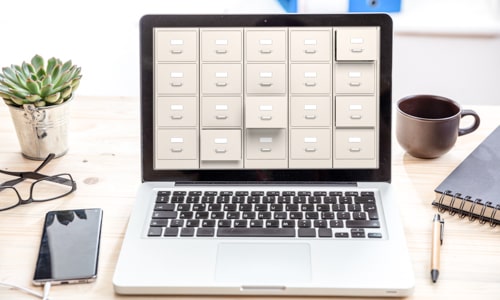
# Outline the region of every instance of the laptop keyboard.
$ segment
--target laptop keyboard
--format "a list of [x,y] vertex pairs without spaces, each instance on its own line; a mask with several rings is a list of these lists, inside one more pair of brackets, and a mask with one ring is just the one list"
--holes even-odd
[[158,191],[147,235],[153,237],[242,237],[335,238],[343,239],[350,238],[360,239],[367,238],[382,239],[382,231],[374,191],[212,191]]

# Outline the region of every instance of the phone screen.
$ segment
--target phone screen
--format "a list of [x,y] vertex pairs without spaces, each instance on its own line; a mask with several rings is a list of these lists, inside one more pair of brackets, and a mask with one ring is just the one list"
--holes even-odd
[[42,284],[48,281],[55,283],[72,283],[93,281],[96,277],[97,273],[97,269],[100,237],[102,220],[102,210],[98,208],[91,209],[82,209],[72,210],[50,211],[46,215],[34,277],[33,284]]

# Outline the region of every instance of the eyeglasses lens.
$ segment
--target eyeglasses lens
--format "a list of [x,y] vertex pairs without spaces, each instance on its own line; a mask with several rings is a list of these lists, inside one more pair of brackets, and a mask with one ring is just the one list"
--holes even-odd
[[0,210],[9,208],[14,206],[18,204],[19,202],[19,197],[14,188],[12,187],[0,187]]
[[68,174],[64,174],[56,176],[49,177],[36,181],[38,182],[33,183],[32,190],[32,197],[33,201],[45,201],[55,199],[66,195],[72,191],[72,180]]

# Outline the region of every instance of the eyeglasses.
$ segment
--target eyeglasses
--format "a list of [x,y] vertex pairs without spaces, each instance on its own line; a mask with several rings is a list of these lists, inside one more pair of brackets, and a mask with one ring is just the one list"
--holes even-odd
[[[56,156],[51,152],[38,168],[31,172],[16,172],[0,170],[0,173],[18,177],[18,178],[0,184],[0,211],[7,210],[23,204],[27,204],[33,202],[43,202],[61,198],[75,191],[76,189],[76,183],[69,173],[63,173],[52,176],[45,175],[38,172]],[[31,179],[36,180],[31,183],[29,191],[29,195],[27,199],[23,199],[18,190],[13,186],[27,179]]]

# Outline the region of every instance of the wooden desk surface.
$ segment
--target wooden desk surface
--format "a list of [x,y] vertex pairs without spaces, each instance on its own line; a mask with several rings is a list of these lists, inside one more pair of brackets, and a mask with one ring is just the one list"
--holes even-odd
[[[112,277],[131,209],[140,180],[139,100],[135,98],[112,98],[78,97],[73,103],[70,130],[70,151],[64,156],[53,161],[42,170],[47,174],[70,172],[78,183],[77,192],[66,198],[47,202],[25,205],[0,213],[0,280],[41,291],[39,287],[32,287],[31,282],[45,213],[50,210],[91,207],[101,207],[104,211],[104,218],[98,278],[96,282],[89,284],[54,286],[50,294],[53,299],[157,299],[161,298],[178,299],[192,299],[188,297],[124,297],[113,294]],[[437,283],[433,284],[430,279],[431,220],[436,210],[431,205],[434,195],[434,188],[499,124],[500,106],[472,106],[482,118],[480,127],[476,132],[459,138],[455,147],[441,158],[430,160],[420,160],[405,154],[393,138],[393,183],[397,191],[400,211],[403,220],[416,280],[415,293],[407,299],[492,299],[500,297],[500,226],[495,228],[444,214],[446,221],[444,241],[441,256],[441,273]],[[33,170],[40,162],[26,160],[21,156],[16,135],[6,106],[0,103],[0,168],[11,170]],[[0,287],[0,299],[37,299],[24,293]],[[270,299],[273,297],[245,297],[244,299]],[[202,299],[231,299],[235,297],[214,297]],[[0,175],[0,182],[7,180],[8,176]]]

